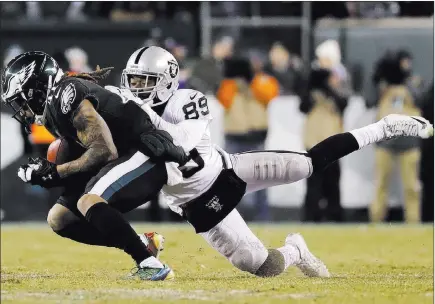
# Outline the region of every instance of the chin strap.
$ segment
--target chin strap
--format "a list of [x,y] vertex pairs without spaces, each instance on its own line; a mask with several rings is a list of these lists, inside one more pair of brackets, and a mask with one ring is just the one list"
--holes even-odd
[[[44,102],[44,109],[42,115],[35,115],[35,121],[34,123],[40,126],[42,126],[45,124],[45,120],[46,114],[47,104],[51,102],[51,100],[53,97],[55,88],[53,85],[53,80],[51,75],[50,74],[48,81],[47,91],[46,95],[46,99]],[[58,73],[56,76],[57,79],[57,75],[60,73],[58,71]]]

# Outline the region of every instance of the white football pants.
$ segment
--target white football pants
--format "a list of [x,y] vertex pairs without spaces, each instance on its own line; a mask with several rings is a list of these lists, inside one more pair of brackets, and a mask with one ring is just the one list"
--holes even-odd
[[[252,192],[279,185],[292,183],[307,178],[312,174],[313,168],[310,158],[300,153],[263,151],[242,153],[238,154],[229,154],[220,149],[219,150],[224,157],[228,167],[233,169],[238,176],[247,183],[247,193]],[[257,238],[247,225],[237,210],[235,208],[229,215],[213,228],[206,232],[200,234],[208,243],[231,262],[236,267],[243,271],[254,273],[260,268],[265,261],[268,255],[268,251],[261,241]]]

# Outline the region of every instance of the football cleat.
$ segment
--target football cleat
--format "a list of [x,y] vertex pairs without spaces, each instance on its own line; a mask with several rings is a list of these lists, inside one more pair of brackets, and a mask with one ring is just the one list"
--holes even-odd
[[138,234],[141,240],[147,247],[149,251],[154,257],[158,258],[161,252],[162,250],[163,252],[165,239],[161,234],[154,232],[150,232],[148,233]]
[[175,277],[174,273],[171,268],[167,265],[162,263],[154,257],[150,257],[140,263],[137,267],[132,270],[131,275],[132,278],[138,278],[142,280],[156,281],[171,280]]
[[288,235],[285,241],[285,245],[290,245],[295,247],[299,250],[300,254],[300,261],[296,265],[306,276],[311,277],[320,277],[327,278],[331,276],[325,264],[321,260],[317,258],[310,252],[304,239],[299,233],[294,233]]
[[381,119],[381,121],[384,123],[383,128],[386,139],[390,139],[403,136],[408,136],[419,137],[425,139],[430,137],[434,135],[434,130],[433,126],[429,121],[422,117],[416,116],[409,116],[397,114],[391,114]]

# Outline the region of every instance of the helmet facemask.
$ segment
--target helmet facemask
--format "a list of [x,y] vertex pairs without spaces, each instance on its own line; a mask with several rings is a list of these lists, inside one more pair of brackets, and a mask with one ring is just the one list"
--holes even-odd
[[154,101],[154,99],[158,98],[158,92],[167,88],[168,84],[164,74],[156,73],[145,72],[139,73],[136,71],[124,70],[122,76],[121,84],[121,88],[130,90],[133,94],[135,96],[141,99],[143,103],[148,103]]
[[31,130],[31,126],[35,121],[37,116],[43,115],[45,106],[43,105],[46,104],[40,101],[45,99],[45,94],[39,91],[35,91],[31,89],[27,93],[28,97],[24,92],[20,92],[9,98],[4,102],[12,109],[14,113],[12,117],[25,127],[26,132],[30,134]]

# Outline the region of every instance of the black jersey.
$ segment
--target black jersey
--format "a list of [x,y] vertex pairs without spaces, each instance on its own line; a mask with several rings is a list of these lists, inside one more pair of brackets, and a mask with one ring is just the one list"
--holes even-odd
[[92,103],[99,114],[106,122],[111,132],[116,147],[120,155],[138,147],[140,134],[155,129],[148,115],[136,104],[132,101],[125,102],[121,97],[90,81],[74,77],[66,77],[59,83],[57,87],[48,99],[46,111],[46,126],[49,131],[58,136],[69,138],[78,142],[77,132],[73,124],[74,115],[80,104],[85,98]]

